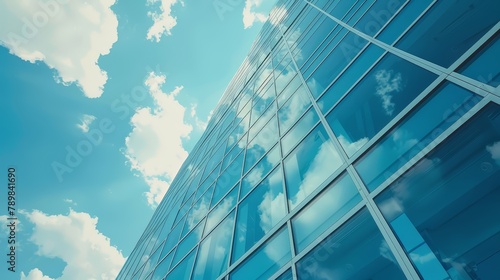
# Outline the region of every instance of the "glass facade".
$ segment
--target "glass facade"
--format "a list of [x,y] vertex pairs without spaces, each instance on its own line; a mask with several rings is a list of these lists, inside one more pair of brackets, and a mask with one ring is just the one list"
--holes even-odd
[[378,279],[500,279],[500,219],[500,118],[500,2],[496,0],[358,0],[282,0],[276,5],[249,53],[223,95],[204,134],[182,167],[121,271],[118,279]]

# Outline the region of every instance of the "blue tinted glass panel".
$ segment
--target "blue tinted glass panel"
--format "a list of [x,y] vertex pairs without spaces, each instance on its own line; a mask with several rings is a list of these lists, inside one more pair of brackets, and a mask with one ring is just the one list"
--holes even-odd
[[323,91],[341,71],[361,50],[368,42],[354,34],[349,32],[345,37],[333,50],[323,62],[318,67],[314,72],[307,80],[307,84],[313,96],[317,98]]
[[500,85],[500,65],[498,62],[498,57],[500,53],[500,41],[499,39],[500,35],[498,32],[495,39],[484,47],[481,51],[473,56],[472,60],[462,67],[461,66],[462,70],[458,72],[469,77],[477,80],[483,83],[496,87]]
[[266,176],[269,171],[281,160],[279,148],[279,145],[277,145],[255,165],[251,171],[247,173],[247,174],[242,181],[242,185],[240,197],[241,198],[249,192],[256,184],[260,182],[260,180]]
[[211,207],[217,203],[238,181],[241,177],[241,173],[243,157],[243,153],[241,153],[235,161],[224,171],[222,173],[218,179],[216,185],[213,195],[211,203]]
[[355,165],[361,177],[371,192],[440,135],[479,101],[480,97],[460,87],[453,84],[446,84],[441,87],[424,103],[417,107],[415,112],[411,113],[403,122],[393,129],[357,163]]
[[282,175],[281,168],[278,167],[249,194],[239,205],[232,258],[232,263],[237,260],[249,249],[256,243],[280,221],[286,214],[286,205],[282,179]]
[[292,270],[290,269],[289,269],[286,271],[274,280],[293,280]]
[[450,136],[379,195],[375,201],[415,266],[423,277],[434,275],[443,275],[452,279],[495,279],[498,275],[498,265],[500,258],[500,224],[496,215],[500,212],[500,154],[500,106],[491,103]]
[[357,204],[361,199],[357,189],[349,175],[345,174],[342,178],[333,183],[315,199],[312,201],[292,219],[292,225],[297,252],[301,251],[327,229],[337,221]]
[[320,243],[297,263],[297,273],[298,279],[324,279],[324,275],[334,276],[334,280],[353,279],[372,279],[376,280],[395,279],[406,279],[395,259],[389,247],[368,211],[364,209],[349,220],[332,234]]
[[325,130],[320,123],[287,157],[284,162],[284,166],[288,198],[288,202],[291,211],[293,209],[309,195],[313,191],[317,188],[335,171],[342,165],[342,160],[334,147]]
[[390,45],[407,29],[410,25],[428,6],[433,0],[420,0],[418,1],[408,1],[403,10],[399,12],[395,18],[390,22],[378,36],[377,39],[378,39]]
[[451,0],[449,1],[437,1],[434,5],[410,30],[395,46],[399,48],[420,57],[440,65],[444,67],[448,67],[466,51],[494,25],[500,20],[500,6],[497,0]]
[[170,272],[166,278],[166,280],[171,280],[188,279],[191,274],[192,269],[195,256],[196,252],[196,249],[194,249],[181,263]]
[[215,279],[223,272],[227,269],[229,256],[229,250],[232,239],[234,220],[234,210],[201,244],[195,266],[193,274],[191,279]]
[[279,137],[277,118],[273,117],[262,129],[252,141],[248,144],[245,161],[245,173],[254,164],[267,152],[272,148],[277,141]]
[[391,54],[387,54],[339,104],[327,115],[327,120],[347,154],[351,156],[356,152],[400,112],[435,79],[437,76],[417,66]]
[[173,252],[169,254],[166,257],[160,261],[153,274],[153,280],[161,280],[167,273],[170,267],[170,263],[173,257],[174,253]]
[[202,236],[203,232],[203,227],[204,223],[200,223],[197,227],[186,236],[179,244],[176,251],[175,256],[173,260],[173,265],[174,265],[184,257],[200,240]]
[[365,13],[359,21],[353,26],[360,31],[370,36],[375,35],[389,20],[397,11],[402,5],[405,1],[398,1],[385,0],[381,1],[374,1],[368,10],[363,10]]
[[238,192],[238,188],[234,188],[210,213],[207,218],[207,221],[204,235],[207,235],[232,209],[236,205]]
[[318,105],[323,113],[326,113],[333,105],[339,101],[339,100],[348,90],[375,62],[384,52],[384,50],[374,45],[369,45],[363,52],[338,78],[318,101]]
[[311,103],[310,99],[305,91],[299,89],[280,109],[278,112],[278,116],[280,128],[282,134],[290,128],[304,112],[308,108]]
[[235,280],[242,279],[266,279],[277,271],[287,262],[291,259],[291,252],[289,236],[287,229],[284,227],[269,240],[266,242],[257,250],[252,254],[230,274],[230,278]]
[[[278,105],[279,107],[283,106],[285,101],[294,93],[295,93],[302,84],[302,82],[299,76],[297,75],[296,75],[285,88],[281,93],[277,99]],[[303,87],[301,87],[300,91],[303,91]]]
[[[314,108],[308,109],[308,111],[295,125],[282,139],[282,150],[284,155],[286,155],[314,126],[319,120],[319,117]],[[294,118],[298,118],[300,116],[290,116]],[[296,112],[292,110],[291,115],[292,115]]]
[[173,228],[168,237],[165,243],[163,251],[168,252],[178,243],[183,227],[186,215],[185,215],[183,219]]

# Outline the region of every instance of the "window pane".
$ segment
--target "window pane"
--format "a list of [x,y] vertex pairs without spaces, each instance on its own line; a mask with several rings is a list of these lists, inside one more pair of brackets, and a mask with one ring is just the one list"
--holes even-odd
[[165,276],[168,271],[170,267],[170,263],[173,257],[174,253],[173,252],[168,255],[162,260],[160,261],[153,274],[153,280],[161,280]]
[[292,219],[292,225],[297,252],[301,251],[327,229],[337,221],[357,204],[361,201],[361,197],[349,174],[345,174],[342,178],[333,183],[315,199],[312,201]]
[[375,45],[369,45],[363,52],[338,78],[318,101],[318,105],[323,113],[327,113],[332,107],[355,83],[375,62],[385,51]]
[[366,184],[369,190],[372,191],[421,151],[474,106],[480,99],[480,97],[456,85],[450,83],[442,86],[427,101],[416,108],[416,111],[411,114],[400,124],[394,128],[355,165],[361,177]]
[[[314,126],[319,120],[319,117],[315,110],[311,107],[301,118],[290,131],[288,131],[286,135],[282,138],[282,150],[284,155],[286,155]],[[300,116],[292,116],[296,118]],[[295,113],[293,110],[291,114]]]
[[276,145],[272,150],[261,159],[245,177],[242,181],[242,184],[240,198],[244,197],[256,184],[260,182],[275,165],[278,164],[281,159],[279,148],[279,145]]
[[321,184],[335,171],[342,165],[342,160],[334,147],[325,130],[320,123],[290,154],[284,161],[284,165],[288,198],[288,202],[291,211]]
[[293,280],[292,270],[290,269],[288,269],[288,270],[275,279],[276,280]]
[[196,249],[195,249],[175,268],[172,270],[166,278],[166,280],[168,280],[189,279],[189,276],[191,273],[192,268],[196,251]]
[[364,209],[348,221],[331,235],[324,240],[297,263],[297,273],[298,279],[325,279],[324,276],[329,275],[333,279],[337,280],[350,279],[372,279],[376,280],[397,279],[406,279],[397,264],[393,255],[390,250],[388,245],[367,210]]
[[[358,30],[370,36],[375,35],[382,27],[396,12],[402,5],[404,1],[380,0],[373,3],[368,10],[364,9],[362,11],[364,14],[361,18],[353,27]],[[359,11],[356,13],[360,13],[361,11]]]
[[287,262],[291,259],[291,251],[288,230],[284,227],[250,256],[231,273],[230,278],[235,280],[244,279],[266,279],[277,271]]
[[417,163],[397,181],[390,186],[374,200],[398,237],[400,242],[415,266],[424,278],[433,278],[436,274],[449,279],[495,279],[498,275],[498,265],[500,261],[500,223],[497,222],[500,211],[500,152],[500,106],[491,103],[424,158]]
[[245,172],[263,156],[266,152],[270,150],[277,141],[279,137],[278,125],[276,117],[273,117],[262,129],[257,135],[249,144],[247,148],[246,156],[245,161]]
[[211,203],[211,207],[216,203],[238,182],[241,177],[242,164],[243,158],[243,153],[241,153],[235,161],[224,171],[222,173],[218,179],[216,185],[213,195]]
[[305,91],[303,87],[300,88],[283,106],[278,112],[278,116],[279,120],[280,130],[282,134],[289,129],[309,106],[311,103],[310,99]]
[[461,68],[463,69],[460,73],[474,79],[492,86],[496,87],[500,85],[500,66],[498,62],[498,56],[500,53],[500,33],[497,33],[496,38],[491,42],[485,46],[483,48],[480,52],[473,56],[472,60]]
[[[228,266],[229,252],[233,230],[234,220],[234,211],[201,243],[194,271],[191,279],[215,279],[226,270]],[[185,278],[177,278],[180,279],[187,279]]]
[[200,223],[197,227],[186,236],[179,244],[176,251],[175,256],[173,260],[173,265],[177,264],[177,262],[181,260],[200,240],[202,236],[204,223]]
[[206,225],[204,235],[207,235],[232,209],[236,204],[238,192],[238,188],[234,188],[210,213],[208,216]]
[[286,214],[286,208],[281,169],[278,167],[247,196],[239,205],[233,251],[232,262],[237,260],[249,249],[256,243],[280,221]]
[[317,98],[330,83],[361,50],[368,42],[354,34],[347,31],[347,34],[338,45],[335,41],[330,44],[336,44],[330,48],[334,49],[322,63],[318,67],[314,72],[307,80],[307,84],[309,87],[313,96]]
[[432,0],[421,0],[417,1],[409,1],[406,5],[388,25],[384,29],[377,38],[378,39],[390,45],[401,35],[420,14],[428,7]]
[[363,79],[327,116],[327,120],[347,154],[351,156],[367,142],[400,112],[435,79],[437,76],[417,66],[391,54],[387,54]]
[[447,1],[437,1],[434,5],[395,46],[444,67],[448,67],[493,26],[500,20],[500,5],[498,5],[498,0],[451,0]]

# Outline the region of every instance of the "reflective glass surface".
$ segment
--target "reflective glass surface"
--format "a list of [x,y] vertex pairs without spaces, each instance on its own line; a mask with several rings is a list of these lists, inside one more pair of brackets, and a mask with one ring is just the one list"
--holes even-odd
[[[225,89],[197,144],[186,148],[189,154],[174,178],[168,178],[169,188],[117,278],[121,280],[179,279],[374,279],[498,279],[495,273],[500,262],[500,229],[497,222],[500,145],[499,44],[500,1],[494,0],[309,0],[278,0],[244,60]],[[214,71],[225,71],[229,68],[214,66]]]
[[363,146],[391,120],[400,112],[437,77],[433,74],[392,54],[387,54],[365,77],[327,116],[327,120],[348,156],[351,156]]
[[328,279],[327,277],[337,280],[348,279],[372,279],[376,280],[397,279],[406,279],[396,263],[395,259],[381,233],[366,209],[364,209],[320,243],[297,263],[297,273],[298,279]]
[[462,74],[486,84],[496,87],[500,86],[500,65],[497,60],[500,53],[500,33],[497,33],[496,36],[490,43],[483,47],[483,49],[472,57],[470,62],[463,66],[461,71],[458,71]]
[[442,279],[495,279],[498,275],[498,264],[500,260],[500,225],[492,215],[500,212],[500,158],[500,106],[492,104],[486,107],[433,151],[417,163],[399,179],[377,197],[375,201],[397,236],[402,246],[421,275],[424,279],[438,277]]
[[333,183],[316,198],[312,201],[292,219],[292,227],[294,235],[295,245],[298,253],[301,251],[328,228],[341,218],[359,202],[361,201],[361,197],[350,176],[346,174]]
[[236,261],[268,232],[286,215],[286,201],[284,193],[283,183],[281,169],[278,167],[249,194],[239,205],[235,233],[234,244],[233,249],[232,262]]
[[279,149],[279,145],[276,145],[273,149],[260,160],[245,176],[242,181],[242,185],[241,190],[240,199],[243,197],[257,184],[270,172],[272,168],[278,164],[281,159]]
[[180,264],[171,271],[165,279],[166,280],[174,280],[185,279],[189,279],[189,275],[191,275],[192,268],[195,256],[196,250],[195,248]]
[[325,130],[320,123],[287,157],[284,161],[284,166],[288,199],[288,203],[291,211],[312,192],[317,188],[335,171],[342,165],[342,160],[334,147]]
[[[219,224],[217,228],[201,243],[192,277],[191,279],[215,279],[228,267],[229,254],[229,250],[232,238],[232,234],[234,222],[234,210],[223,222]],[[177,278],[180,279],[187,279],[185,278]]]
[[415,55],[445,67],[449,66],[490,29],[494,25],[500,20],[500,6],[497,0],[451,0],[447,1],[437,1],[433,6],[410,30],[395,46]]
[[358,171],[360,176],[366,184],[370,192],[392,175],[401,167],[440,135],[463,115],[467,113],[480,99],[478,96],[462,88],[452,84],[445,84],[425,102],[416,108],[416,111],[410,114],[403,122],[393,129],[358,162],[354,165]]
[[284,155],[288,154],[293,147],[304,137],[319,120],[319,117],[314,108],[310,108],[300,119],[293,127],[291,130],[286,133],[282,140],[282,149]]
[[230,274],[230,279],[238,280],[239,279],[266,279],[273,274],[287,262],[291,259],[290,244],[288,231],[285,227],[279,231],[250,256],[246,258],[246,260],[236,268],[232,274]]

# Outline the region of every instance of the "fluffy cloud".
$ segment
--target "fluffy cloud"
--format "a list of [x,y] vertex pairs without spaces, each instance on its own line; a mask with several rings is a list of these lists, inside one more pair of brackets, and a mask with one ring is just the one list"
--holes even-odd
[[42,271],[41,271],[37,268],[33,269],[27,274],[29,275],[25,275],[24,272],[21,272],[21,276],[20,279],[23,280],[52,280],[54,279],[44,275]]
[[98,60],[100,56],[108,54],[112,46],[117,40],[117,17],[111,9],[116,0],[93,0],[83,1],[49,0],[44,1],[34,0],[27,0],[23,1],[0,1],[0,44],[9,49],[10,53],[32,63],[39,61],[44,62],[48,67],[57,71],[56,81],[66,84],[76,83],[82,90],[87,97],[94,98],[101,96],[105,84],[107,80],[107,74],[98,65]]
[[246,0],[245,5],[243,12],[243,18],[244,28],[246,29],[252,27],[255,22],[264,22],[267,20],[267,16],[264,13],[256,12],[255,9],[262,5],[263,0]]
[[139,171],[145,178],[150,187],[150,191],[146,193],[150,205],[155,206],[160,202],[169,186],[171,181],[175,176],[188,154],[182,146],[182,139],[188,138],[192,130],[192,126],[184,122],[184,116],[186,109],[176,100],[176,96],[182,89],[182,87],[176,87],[171,93],[164,93],[160,87],[167,81],[165,75],[158,75],[151,71],[145,83],[149,90],[155,102],[155,108],[146,107],[138,109],[131,120],[132,130],[125,140],[126,147],[125,154],[132,164],[132,169]]
[[[30,240],[38,246],[37,254],[51,258],[61,258],[66,264],[61,277],[57,279],[114,279],[124,263],[125,259],[117,248],[111,245],[109,239],[96,229],[98,218],[92,218],[88,213],[80,212],[76,212],[70,209],[69,215],[48,215],[37,210],[30,213],[24,213],[30,222],[34,224],[33,233]],[[27,274],[21,273],[21,279],[38,280],[47,280],[52,279],[43,274],[37,267]]]
[[[147,0],[148,5],[152,5],[160,2],[159,12],[157,11],[152,12],[148,12],[148,16],[153,19],[153,25],[149,29],[147,35],[147,40],[154,40],[158,43],[163,35],[171,35],[171,30],[177,23],[176,18],[171,15],[172,11],[172,7],[180,1],[175,0]],[[181,5],[185,4],[180,0]]]
[[84,114],[81,119],[81,123],[77,124],[77,127],[82,130],[82,132],[86,133],[89,131],[89,127],[96,118],[95,116],[91,115]]
[[393,114],[396,103],[392,102],[393,95],[392,97],[391,93],[396,92],[400,92],[402,89],[402,77],[400,73],[394,74],[392,70],[390,71],[384,70],[380,70],[375,74],[375,78],[377,82],[376,94],[382,99],[382,105],[387,115],[391,116]]

